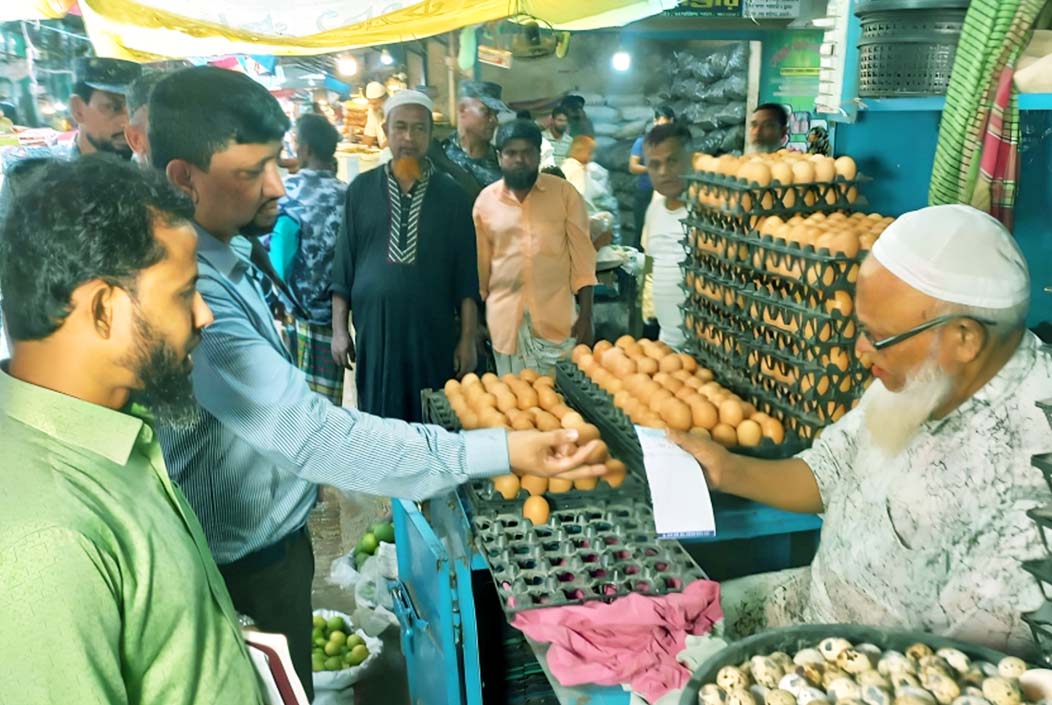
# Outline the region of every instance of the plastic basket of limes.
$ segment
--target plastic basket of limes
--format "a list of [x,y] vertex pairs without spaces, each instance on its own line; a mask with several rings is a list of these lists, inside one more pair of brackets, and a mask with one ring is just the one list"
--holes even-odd
[[333,610],[318,609],[313,612],[313,642],[312,657],[313,679],[315,690],[342,690],[362,680],[379,657],[382,650],[382,641],[368,635],[360,629],[354,630],[350,616]]

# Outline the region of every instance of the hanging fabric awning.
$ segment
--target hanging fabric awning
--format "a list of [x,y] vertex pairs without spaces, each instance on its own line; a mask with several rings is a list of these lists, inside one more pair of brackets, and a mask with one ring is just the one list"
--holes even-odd
[[[281,55],[310,55],[419,39],[464,27],[524,14],[544,19],[556,29],[582,30],[621,26],[676,6],[679,0],[590,0],[581,3],[564,0],[371,0],[139,0],[80,0],[79,6],[97,55],[142,60],[237,53]],[[5,9],[0,16],[17,16],[21,5],[26,17],[40,17],[43,10],[74,4],[65,0],[4,0]]]
[[56,19],[65,16],[77,0],[6,0],[0,4],[0,22],[27,20]]

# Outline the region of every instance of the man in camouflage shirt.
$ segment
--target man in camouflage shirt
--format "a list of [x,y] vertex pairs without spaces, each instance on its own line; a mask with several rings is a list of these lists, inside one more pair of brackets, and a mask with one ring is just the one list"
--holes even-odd
[[500,85],[491,82],[468,81],[461,83],[458,93],[458,120],[456,132],[440,142],[433,142],[428,155],[437,168],[451,176],[464,190],[473,202],[482,189],[502,178],[497,152],[492,142],[497,125],[499,113],[512,111],[501,99],[502,90]]
[[334,248],[340,227],[342,207],[348,186],[335,176],[334,154],[339,138],[338,132],[323,115],[305,114],[297,124],[298,155],[302,168],[285,181],[286,195],[280,202],[280,213],[270,241],[270,258],[276,272],[288,285],[294,298],[304,310],[295,317],[297,365],[302,369],[312,390],[327,397],[335,404],[342,405],[344,370],[335,364],[331,356],[332,320],[330,287]]

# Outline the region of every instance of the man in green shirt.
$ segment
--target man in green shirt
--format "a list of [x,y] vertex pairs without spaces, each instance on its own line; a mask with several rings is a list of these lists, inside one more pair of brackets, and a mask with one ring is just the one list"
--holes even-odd
[[43,166],[11,208],[0,230],[0,278],[4,283],[4,316],[13,341],[13,356],[0,369],[0,583],[0,701],[22,705],[85,704],[200,705],[206,703],[259,705],[263,698],[227,590],[213,560],[196,517],[169,478],[150,422],[183,426],[195,418],[189,381],[189,352],[213,317],[198,293],[192,204],[157,175],[97,154],[68,163]]

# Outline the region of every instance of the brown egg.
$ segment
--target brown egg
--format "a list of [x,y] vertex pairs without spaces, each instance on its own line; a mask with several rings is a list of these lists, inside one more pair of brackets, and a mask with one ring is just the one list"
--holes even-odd
[[577,411],[571,411],[563,416],[559,419],[563,428],[578,428],[586,423],[582,416]]
[[669,353],[662,358],[659,363],[659,369],[663,372],[673,372],[682,369],[683,365],[682,361],[678,355],[674,353]]
[[753,447],[759,445],[763,436],[760,424],[752,420],[746,419],[741,422],[736,429],[737,439],[737,445],[745,447]]
[[601,353],[594,353],[597,359],[599,360],[603,367],[610,371],[616,371],[621,360],[626,359],[625,353],[619,348],[610,347]]
[[624,335],[615,340],[615,346],[623,350],[636,343],[635,339],[629,335]]
[[598,365],[596,365],[592,370],[590,377],[600,387],[604,388],[612,377],[612,375],[604,368]]
[[648,356],[637,360],[638,372],[650,375],[657,373],[659,369],[659,365],[658,361],[651,357]]
[[524,385],[515,391],[515,395],[517,400],[518,409],[525,410],[539,406],[539,397],[537,392],[531,386]]
[[837,311],[846,318],[851,316],[853,312],[853,300],[851,295],[848,291],[842,290],[834,291],[832,296],[825,301],[825,310],[829,313]]
[[531,384],[537,380],[540,376],[538,372],[530,368],[526,368],[521,372],[519,376],[522,380]]
[[704,383],[709,382],[714,380],[714,375],[710,369],[703,367],[699,367],[697,371],[695,372],[695,376]]
[[743,414],[744,418],[749,418],[757,412],[756,408],[752,403],[742,401],[741,404],[742,404]]
[[613,402],[614,406],[620,409],[624,409],[629,401],[634,397],[626,390],[622,389],[613,395]]
[[698,399],[690,403],[692,418],[692,426],[699,427],[710,430],[719,422],[719,413],[717,407],[710,402],[703,399]]
[[461,385],[459,381],[455,379],[449,379],[444,386],[444,391],[447,397],[459,395],[461,394]]
[[527,519],[534,525],[542,525],[548,522],[550,515],[550,508],[548,503],[543,497],[537,496],[532,496],[524,502],[523,509],[523,517]]
[[483,394],[475,396],[474,400],[469,399],[469,403],[476,412],[481,414],[486,409],[495,409],[496,407],[497,400],[495,396],[489,393],[483,393]]
[[542,387],[554,388],[555,381],[553,377],[546,375],[542,375],[533,383],[534,389],[539,389]]
[[608,456],[608,448],[605,442],[601,441],[598,441],[596,446],[586,459],[586,463],[591,464],[597,464],[605,462]]
[[501,381],[511,389],[514,389],[518,385],[522,383],[522,380],[516,375],[509,373],[501,376]]
[[642,404],[649,407],[651,399],[655,393],[662,389],[659,385],[651,381],[647,381],[637,389],[635,396]]
[[520,478],[521,487],[527,491],[532,496],[537,496],[541,495],[547,490],[549,481],[548,478],[530,475],[526,475]]
[[535,416],[535,423],[538,430],[543,431],[553,431],[558,430],[562,427],[559,419],[552,414],[544,411],[539,411]]
[[691,376],[685,380],[685,386],[695,390],[699,390],[703,382],[699,377],[695,376]]
[[554,390],[546,387],[542,387],[537,390],[538,406],[545,410],[550,410],[557,405],[561,403],[559,396]]
[[675,396],[676,398],[689,403],[691,399],[700,396],[696,389],[684,384],[680,389],[676,391]]
[[690,407],[684,402],[673,398],[665,401],[662,405],[660,411],[661,417],[671,430],[688,431],[692,425],[692,416]]
[[493,485],[495,490],[506,500],[514,500],[518,494],[520,487],[520,482],[518,477],[514,473],[493,478]]
[[652,412],[660,415],[660,410],[665,401],[672,399],[674,399],[674,395],[664,388],[660,388],[652,394],[648,406]]
[[532,420],[527,415],[521,415],[511,421],[511,425],[512,429],[518,431],[526,431],[535,430],[535,426]]
[[697,361],[690,355],[681,353],[678,356],[681,362],[682,369],[689,374],[695,373],[699,367]]
[[481,428],[498,428],[507,426],[510,427],[510,423],[505,415],[495,409],[488,408],[479,414],[480,424]]
[[848,156],[843,156],[836,159],[834,164],[837,175],[842,177],[847,180],[854,180],[857,174],[857,166],[854,160]]
[[510,410],[518,409],[517,401],[515,396],[509,392],[506,392],[495,395],[496,401],[496,408],[507,415]]
[[668,427],[658,414],[656,414],[651,411],[645,411],[642,415],[642,419],[639,425],[649,428],[660,429],[664,429]]
[[643,355],[641,346],[638,343],[634,342],[624,348],[623,348],[627,356],[632,359],[635,359]]
[[598,360],[602,355],[603,353],[613,348],[613,344],[606,340],[600,340],[593,346],[592,353]]
[[739,401],[732,399],[727,399],[719,405],[719,418],[721,423],[735,428],[741,423],[744,418],[744,409]]
[[818,157],[813,160],[815,176],[815,181],[820,182],[829,182],[833,181],[836,175],[836,171],[834,161],[832,158],[821,155],[815,155]]
[[585,423],[574,427],[578,432],[578,439],[577,443],[580,445],[584,445],[593,440],[598,440],[600,437],[600,430],[595,426],[589,423]]
[[474,384],[481,384],[479,377],[474,373],[469,373],[463,377],[461,381],[461,385],[465,387]]
[[596,364],[595,359],[591,353],[584,353],[579,358],[577,362],[578,367],[586,374],[589,374]]
[[774,444],[781,444],[784,439],[784,428],[780,421],[772,417],[760,422],[764,437],[769,438]]
[[469,411],[459,417],[462,427],[466,430],[473,430],[479,428],[480,420],[476,413]]
[[815,182],[815,169],[812,163],[805,161],[799,161],[792,164],[793,184],[810,184]]
[[665,381],[661,383],[663,387],[674,394],[685,385],[683,382],[675,377],[667,376]]
[[617,488],[622,485],[626,477],[627,472],[626,467],[622,461],[610,457],[606,462],[606,473],[601,477],[610,487]]
[[643,384],[649,384],[651,380],[650,376],[640,373],[631,375],[623,380],[623,387],[631,394],[636,395]]
[[738,443],[737,433],[734,427],[723,423],[719,423],[711,430],[712,438],[715,442],[726,447],[733,447]]
[[580,478],[573,481],[573,485],[576,490],[583,491],[587,491],[594,490],[598,483],[599,477],[592,477]]
[[547,411],[561,421],[562,418],[567,414],[572,412],[572,409],[571,409],[563,403],[561,403]]
[[569,491],[573,486],[573,482],[569,480],[553,477],[548,479],[548,487],[547,492],[554,494],[561,494]]
[[460,396],[456,396],[449,399],[450,406],[459,418],[462,418],[465,414],[471,410],[464,398]]
[[707,429],[699,427],[694,427],[690,429],[689,434],[705,440],[711,440],[712,437],[710,432]]

